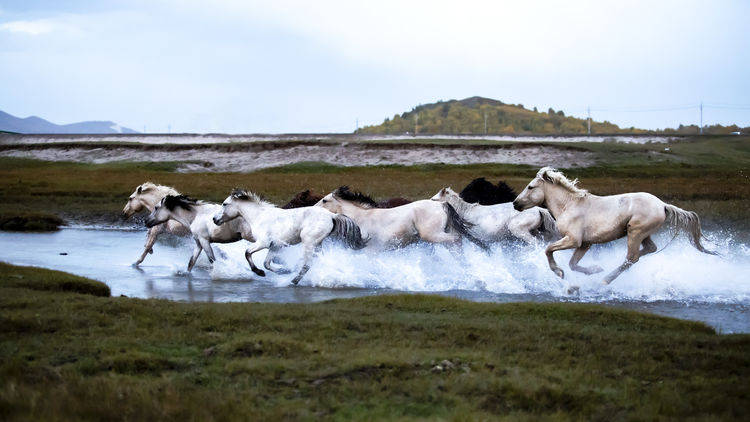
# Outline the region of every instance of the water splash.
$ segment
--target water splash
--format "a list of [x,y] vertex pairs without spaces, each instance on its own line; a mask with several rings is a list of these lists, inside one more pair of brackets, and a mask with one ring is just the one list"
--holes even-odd
[[[573,251],[556,252],[555,257],[559,265],[565,269],[565,279],[561,280],[549,270],[542,243],[532,246],[514,244],[493,247],[489,254],[467,243],[463,247],[463,254],[456,254],[441,246],[419,244],[396,250],[376,253],[346,249],[333,242],[326,242],[300,285],[325,288],[388,289],[411,292],[473,291],[506,294],[534,294],[570,299],[567,290],[570,285],[580,286],[580,295],[574,299],[589,302],[619,300],[652,302],[665,300],[685,302],[750,303],[750,247],[732,240],[732,236],[725,233],[711,233],[707,243],[721,254],[716,256],[699,253],[684,239],[677,239],[662,251],[645,257],[609,285],[601,283],[604,275],[623,262],[626,248],[624,239],[605,245],[595,245],[580,263],[585,266],[600,265],[606,272],[589,276],[569,270],[567,264]],[[213,279],[237,279],[253,277],[244,258],[245,242],[216,246],[226,254],[213,265],[210,274]],[[301,247],[290,247],[283,250],[280,256],[288,267],[297,269],[301,258]],[[266,281],[280,287],[288,284],[293,275],[278,275],[267,272]],[[654,239],[662,248],[670,239],[668,233]],[[266,253],[260,252],[254,256],[256,264],[262,263]]]

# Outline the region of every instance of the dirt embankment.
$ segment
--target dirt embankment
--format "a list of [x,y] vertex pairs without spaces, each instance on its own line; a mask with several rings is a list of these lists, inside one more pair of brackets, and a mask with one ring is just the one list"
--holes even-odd
[[182,162],[178,169],[184,172],[250,172],[255,170],[307,161],[314,161],[346,166],[426,164],[430,163],[463,164],[489,163],[524,164],[539,166],[550,165],[567,168],[592,165],[594,160],[593,154],[583,149],[570,146],[528,143],[489,145],[379,143],[327,143],[304,141],[289,142],[259,142],[235,144],[202,144],[196,145],[174,144],[92,144],[70,143],[12,145],[0,145],[0,156],[31,158],[44,160],[101,163],[121,161]]

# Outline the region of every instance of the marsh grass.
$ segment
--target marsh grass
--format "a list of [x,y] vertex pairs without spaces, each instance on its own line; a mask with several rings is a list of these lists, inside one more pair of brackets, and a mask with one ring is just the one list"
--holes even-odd
[[0,214],[0,230],[11,231],[26,231],[41,232],[54,231],[58,230],[60,226],[66,224],[61,218],[54,214],[35,212],[22,212],[8,215],[4,214]]
[[[0,266],[0,417],[4,420],[251,420],[377,420],[382,419],[507,420],[746,419],[750,416],[750,398],[746,387],[750,369],[750,335],[718,335],[702,324],[593,305],[521,303],[509,304],[474,303],[445,297],[421,295],[375,296],[310,304],[190,303],[106,297],[37,289],[33,276],[47,280],[49,271]],[[23,282],[12,276],[23,273]]]

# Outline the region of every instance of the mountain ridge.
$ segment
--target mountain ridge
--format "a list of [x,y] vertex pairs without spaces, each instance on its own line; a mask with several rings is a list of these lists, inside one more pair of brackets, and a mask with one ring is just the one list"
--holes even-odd
[[128,133],[134,134],[138,132],[130,128],[124,127],[112,121],[84,121],[61,125],[55,124],[35,115],[23,118],[17,117],[0,110],[0,131],[27,134],[105,134]]

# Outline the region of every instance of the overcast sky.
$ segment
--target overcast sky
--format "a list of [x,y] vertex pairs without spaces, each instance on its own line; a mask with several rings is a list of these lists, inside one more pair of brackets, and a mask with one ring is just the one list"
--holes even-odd
[[383,119],[422,103],[480,95],[532,107],[562,109],[568,114],[584,116],[589,105],[596,120],[608,119],[623,126],[658,128],[698,122],[698,109],[638,112],[632,110],[680,108],[705,103],[746,108],[705,108],[705,123],[750,123],[750,1],[604,1],[406,1],[161,1],[68,1],[0,0],[0,110],[22,117],[34,114],[60,124],[86,120],[112,120],[139,131],[165,132],[170,124],[173,132],[349,132],[359,125],[380,123]]

